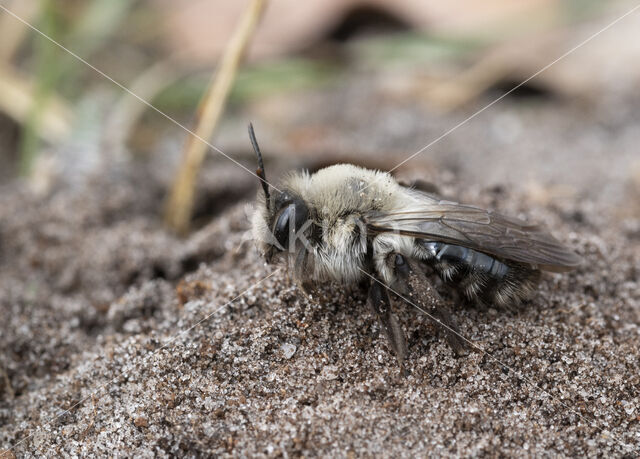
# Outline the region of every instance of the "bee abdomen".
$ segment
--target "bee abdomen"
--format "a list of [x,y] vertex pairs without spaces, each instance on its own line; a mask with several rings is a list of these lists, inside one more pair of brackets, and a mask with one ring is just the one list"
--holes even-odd
[[524,300],[530,297],[536,287],[539,277],[539,271],[530,265],[507,261],[503,261],[481,252],[466,247],[438,242],[432,242],[419,240],[419,245],[427,252],[424,260],[433,267],[443,280],[456,286],[468,299],[507,308],[512,308],[517,306]]

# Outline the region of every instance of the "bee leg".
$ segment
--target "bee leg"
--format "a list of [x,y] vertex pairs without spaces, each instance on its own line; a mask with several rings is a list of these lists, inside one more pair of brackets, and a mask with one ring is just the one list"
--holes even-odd
[[295,274],[294,278],[297,285],[309,300],[314,300],[314,295],[317,295],[317,284],[311,281],[311,276],[308,270],[308,251],[303,247],[301,247],[295,256],[295,258],[291,257],[290,262],[293,266],[293,271]]
[[395,354],[403,373],[405,372],[403,363],[407,353],[407,342],[403,331],[397,319],[392,310],[387,289],[385,286],[376,280],[372,280],[369,289],[368,304],[378,319],[388,339],[389,343]]
[[[459,333],[457,324],[445,302],[433,287],[416,262],[399,254],[395,254],[395,270],[398,277],[407,287],[408,300],[426,311],[430,319],[437,324],[444,334],[449,345],[458,356],[466,355],[468,348],[467,343]],[[428,298],[431,300],[429,305],[426,304]]]

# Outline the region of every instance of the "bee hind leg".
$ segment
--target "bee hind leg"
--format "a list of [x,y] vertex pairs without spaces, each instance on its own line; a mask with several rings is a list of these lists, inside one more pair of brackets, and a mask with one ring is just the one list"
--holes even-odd
[[407,353],[407,342],[403,331],[391,307],[387,288],[377,278],[371,281],[369,292],[368,303],[373,312],[378,319],[387,337],[389,343],[395,354],[401,368],[404,374],[404,368],[403,363]]
[[466,355],[468,350],[468,343],[459,332],[457,324],[449,308],[436,290],[431,284],[424,272],[415,260],[410,259],[398,254],[394,254],[395,273],[400,282],[405,288],[406,293],[402,299],[422,309],[444,334],[449,345],[458,356]]

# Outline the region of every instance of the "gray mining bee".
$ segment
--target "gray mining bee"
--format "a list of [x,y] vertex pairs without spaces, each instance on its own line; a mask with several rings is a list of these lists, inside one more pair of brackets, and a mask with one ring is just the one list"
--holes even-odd
[[399,184],[390,174],[346,164],[332,165],[314,173],[296,172],[287,176],[278,189],[272,189],[266,180],[262,157],[251,124],[248,132],[260,166],[257,172],[263,188],[253,220],[253,236],[268,263],[282,259],[286,260],[298,284],[308,291],[313,282],[331,281],[343,284],[368,283],[368,303],[378,318],[401,365],[407,350],[404,334],[390,307],[390,290],[400,293],[430,311],[430,315],[443,324],[448,342],[457,353],[466,348],[446,307],[430,284],[428,273],[434,270],[446,284],[452,285],[469,300],[502,308],[516,308],[534,292],[542,270],[559,272],[571,270],[580,264],[581,258],[537,225],[478,208],[441,200],[431,194]]

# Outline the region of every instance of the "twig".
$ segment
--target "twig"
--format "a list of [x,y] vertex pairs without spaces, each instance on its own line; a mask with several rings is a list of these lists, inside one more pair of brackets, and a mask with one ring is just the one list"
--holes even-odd
[[[225,50],[217,73],[200,104],[195,132],[199,138],[209,138],[216,126],[225,105],[226,100],[234,81],[236,73],[251,37],[255,30],[266,0],[252,0],[236,28],[232,37]],[[207,145],[195,136],[190,136],[187,140],[182,161],[166,204],[165,221],[172,230],[183,235],[188,231],[193,209],[196,177],[207,149]]]

